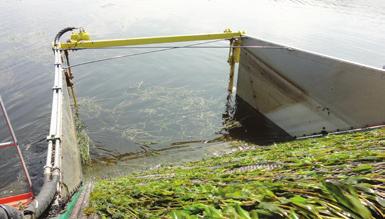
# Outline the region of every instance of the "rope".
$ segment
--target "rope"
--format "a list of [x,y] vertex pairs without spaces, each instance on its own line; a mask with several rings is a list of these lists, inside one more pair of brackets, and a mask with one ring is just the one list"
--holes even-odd
[[62,68],[66,69],[76,67],[89,64],[101,62],[106,61],[123,58],[136,56],[154,53],[167,51],[175,49],[180,49],[189,48],[199,49],[216,48],[220,49],[227,48],[225,49],[232,48],[260,48],[277,49],[281,49],[286,47],[268,46],[197,46],[200,45],[207,44],[222,41],[224,40],[216,40],[214,41],[207,41],[188,45],[184,46],[125,46],[121,47],[101,48],[91,48],[94,49],[145,49],[158,48],[158,50],[153,50],[144,52],[121,55],[105,58],[88,61],[64,67]]

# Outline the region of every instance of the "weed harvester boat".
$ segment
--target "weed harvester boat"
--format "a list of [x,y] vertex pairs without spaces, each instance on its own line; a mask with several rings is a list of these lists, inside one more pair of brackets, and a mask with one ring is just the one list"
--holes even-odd
[[[142,45],[196,41],[202,42],[186,46],[174,46],[162,47],[163,50],[183,48],[215,48],[198,45],[219,40],[230,40],[230,46],[216,48],[229,48],[228,62],[230,66],[228,90],[232,96],[236,67],[239,66],[236,89],[237,103],[243,102],[255,111],[262,120],[268,121],[286,138],[293,138],[376,126],[385,124],[385,71],[370,67],[292,48],[264,41],[247,36],[242,32],[234,32],[227,30],[221,33],[122,39],[114,40],[91,40],[88,33],[81,28],[70,27],[60,31],[55,38],[53,45],[54,57],[54,79],[52,108],[49,134],[47,139],[48,143],[46,164],[44,168],[44,184],[38,196],[33,196],[30,189],[31,183],[21,156],[19,156],[27,187],[26,193],[19,193],[23,206],[15,206],[12,198],[6,199],[0,196],[0,216],[12,218],[8,215],[14,214],[21,218],[39,218],[48,208],[59,209],[69,201],[68,209],[64,211],[65,217],[80,218],[82,205],[86,203],[89,187],[79,194],[79,189],[82,184],[82,171],[79,149],[76,139],[73,110],[77,112],[77,102],[74,90],[72,68],[80,65],[127,57],[131,55],[102,59],[74,65],[69,64],[69,55],[71,51],[76,50],[117,47],[130,47]],[[72,31],[70,40],[60,43],[60,38],[66,33]],[[8,148],[16,149],[20,155],[15,137]],[[259,121],[246,121],[257,125]],[[7,146],[2,142],[0,150]]]

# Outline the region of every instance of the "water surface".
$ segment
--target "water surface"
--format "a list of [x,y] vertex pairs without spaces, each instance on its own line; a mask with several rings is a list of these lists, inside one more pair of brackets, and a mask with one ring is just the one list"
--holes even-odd
[[[377,67],[385,66],[385,3],[380,0],[284,0],[280,1],[270,0],[251,1],[205,0],[188,1],[170,0],[94,0],[70,1],[42,0],[5,0],[0,3],[1,30],[0,35],[0,92],[8,110],[27,162],[36,188],[42,184],[42,168],[45,162],[46,140],[49,124],[51,93],[53,81],[53,55],[49,45],[58,30],[68,26],[81,26],[86,28],[94,39],[214,32],[220,32],[229,27],[235,30],[244,30],[250,35],[279,43]],[[100,176],[118,175],[139,167],[156,165],[160,163],[197,159],[221,148],[209,143],[200,143],[220,137],[219,133],[223,127],[222,115],[225,111],[228,70],[226,49],[179,49],[74,68],[76,87],[81,106],[80,113],[96,146],[92,148],[93,156],[110,159],[108,170],[104,169],[105,163],[95,168],[94,173]],[[89,60],[130,53],[135,53],[140,50],[91,50],[73,53],[70,60],[74,64]],[[186,141],[196,142],[189,144],[174,144]],[[227,45],[224,41],[213,45]]]

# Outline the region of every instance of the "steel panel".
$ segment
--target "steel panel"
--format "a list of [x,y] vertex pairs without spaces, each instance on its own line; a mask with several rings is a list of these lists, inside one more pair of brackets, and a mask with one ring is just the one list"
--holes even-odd
[[288,133],[293,136],[311,135],[325,131],[330,132],[385,124],[385,70],[378,69],[346,61],[272,43],[249,37],[243,37],[241,46],[264,46],[263,48],[255,47],[242,48],[239,69],[237,87],[237,95]]

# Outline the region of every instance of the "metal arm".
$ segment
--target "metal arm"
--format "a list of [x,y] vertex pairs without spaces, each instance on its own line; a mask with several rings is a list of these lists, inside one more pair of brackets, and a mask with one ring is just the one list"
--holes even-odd
[[86,49],[99,48],[114,47],[125,46],[142,45],[153,44],[170,43],[181,42],[194,41],[227,39],[228,40],[236,38],[240,38],[245,32],[232,32],[231,30],[227,29],[222,33],[199,34],[193,35],[166,36],[151,37],[137,38],[119,39],[99,40],[90,40],[88,33],[81,29],[78,33],[73,33],[69,42],[60,43],[58,46],[58,49],[65,50]]
[[222,33],[199,34],[191,35],[167,36],[150,37],[138,38],[118,39],[100,40],[90,40],[90,36],[84,29],[80,28],[78,32],[73,32],[69,41],[61,43],[55,41],[54,45],[54,49],[62,50],[66,51],[70,50],[83,49],[90,49],[99,48],[116,47],[127,46],[142,45],[155,44],[168,43],[183,42],[192,41],[215,40],[230,40],[230,50],[229,55],[228,62],[230,66],[230,71],[228,89],[229,93],[232,93],[234,73],[235,69],[235,64],[239,63],[240,55],[241,36],[245,34],[243,31],[233,32],[229,29],[227,29]]

